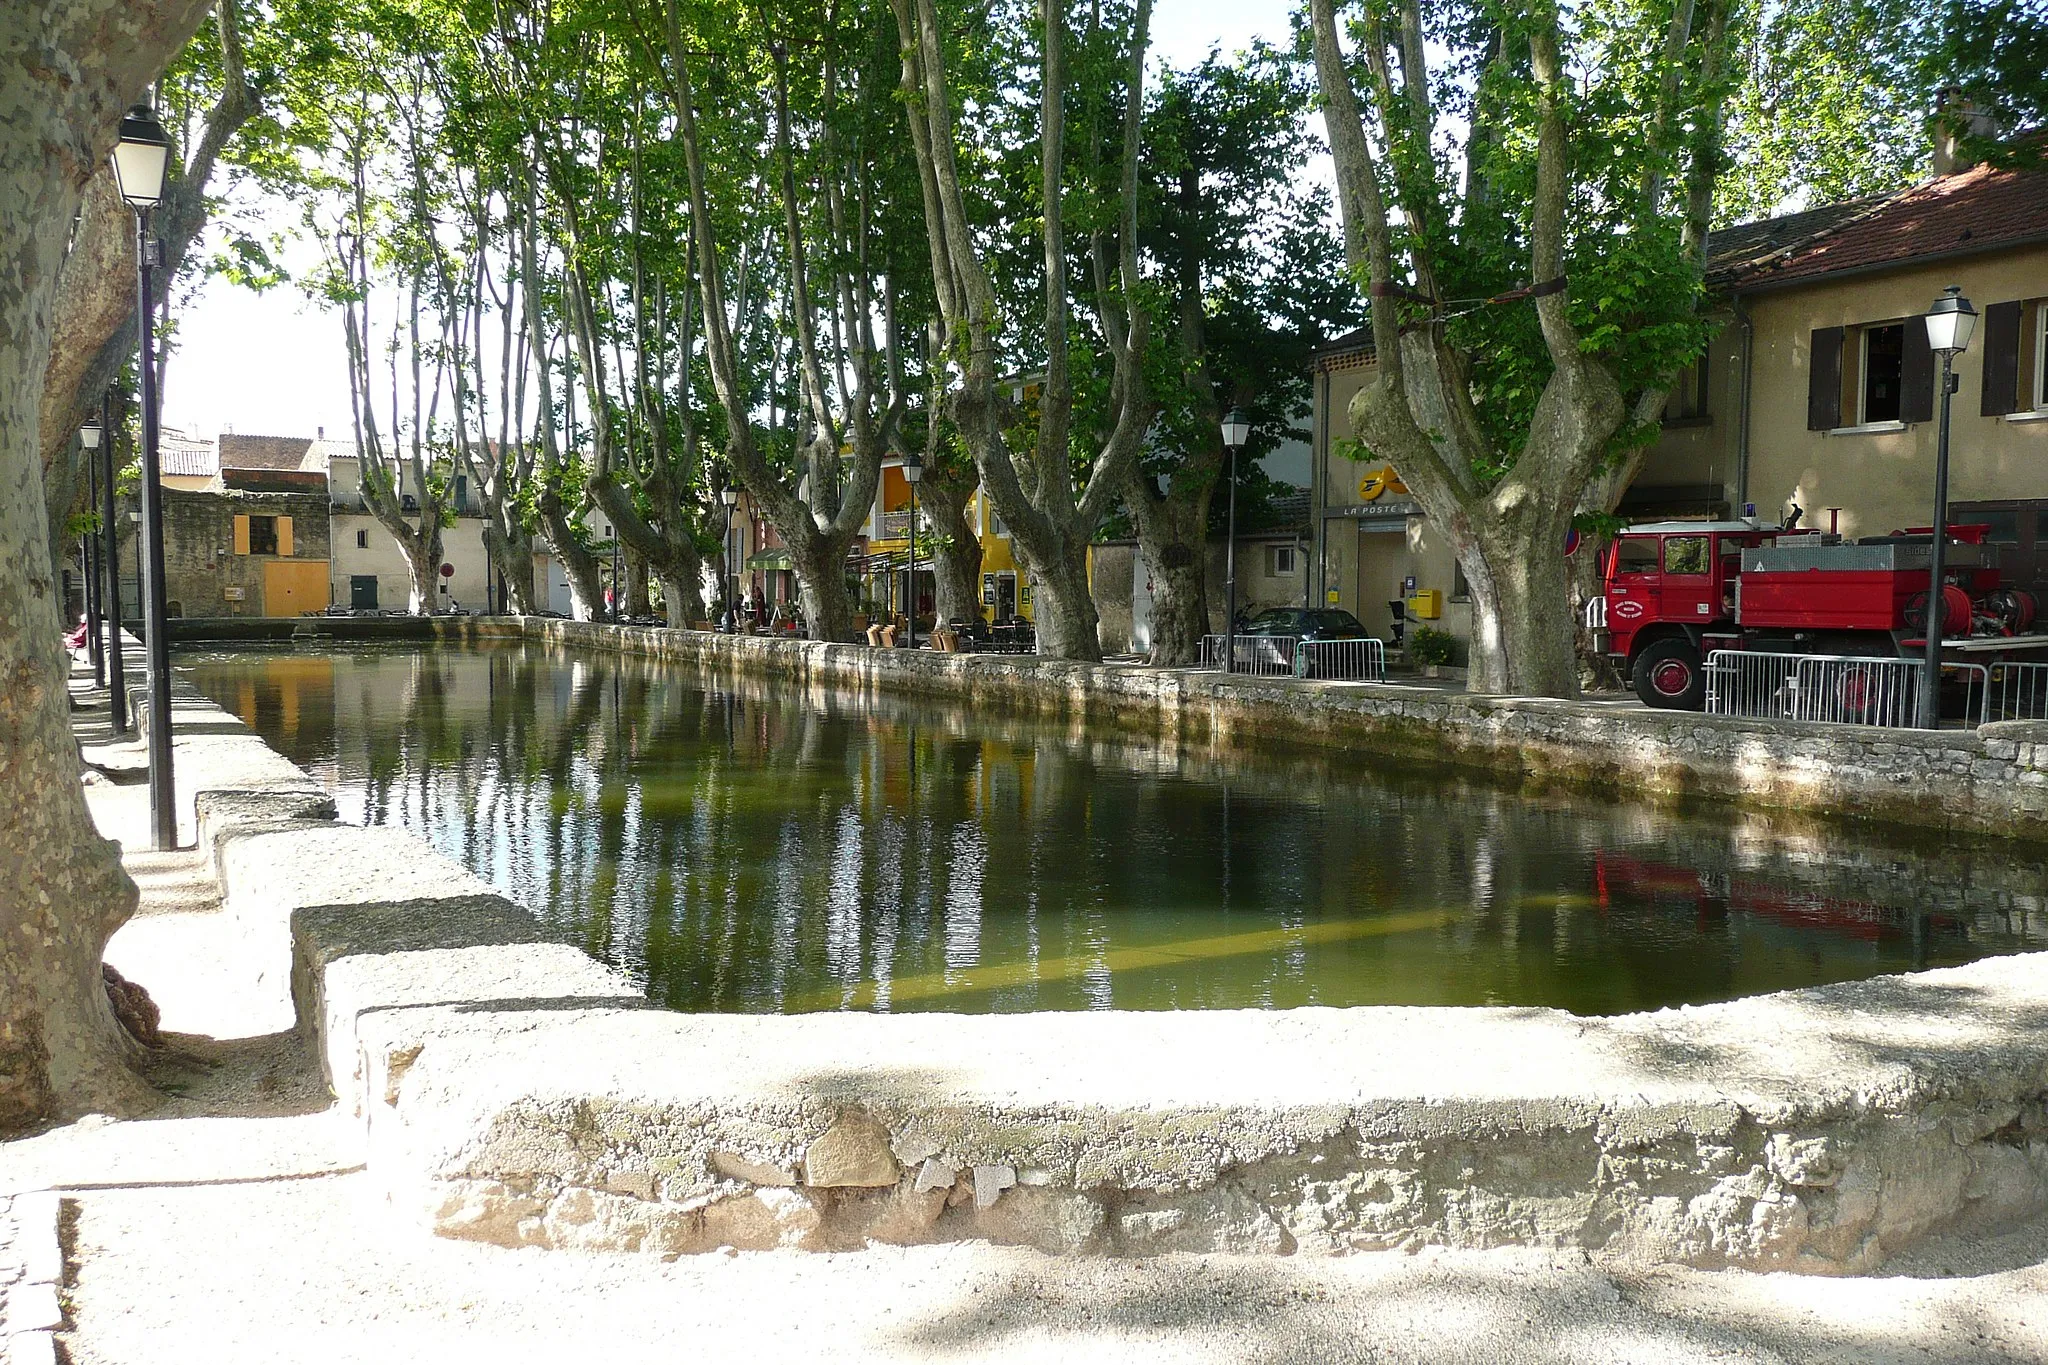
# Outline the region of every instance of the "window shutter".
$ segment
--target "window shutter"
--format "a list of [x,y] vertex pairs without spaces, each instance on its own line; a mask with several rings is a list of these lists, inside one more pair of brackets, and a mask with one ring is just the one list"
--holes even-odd
[[289,557],[293,555],[292,518],[288,516],[280,516],[276,519],[277,533],[277,554],[282,557]]
[[233,517],[233,548],[235,554],[245,556],[250,553],[250,525],[248,516],[238,514]]
[[1900,419],[1905,424],[1932,421],[1935,406],[1936,364],[1924,321],[1919,316],[1904,319]]
[[1810,355],[1808,430],[1823,431],[1841,426],[1842,371],[1844,331],[1842,327],[1814,329],[1811,334]]
[[1984,312],[1984,328],[1981,415],[1992,416],[2011,414],[2020,408],[2020,365],[2022,303],[2016,300],[1990,305]]

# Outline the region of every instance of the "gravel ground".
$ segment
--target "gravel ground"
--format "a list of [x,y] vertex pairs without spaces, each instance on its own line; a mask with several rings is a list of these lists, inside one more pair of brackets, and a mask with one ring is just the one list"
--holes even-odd
[[[109,960],[151,989],[174,1036],[157,1079],[172,1095],[156,1115],[123,1122],[95,1118],[0,1147],[0,1194],[54,1186],[66,1190],[69,1263],[65,1347],[74,1365],[325,1362],[793,1361],[1214,1362],[1797,1362],[2048,1361],[2048,1222],[1991,1240],[1925,1246],[1881,1277],[1847,1280],[1677,1270],[1616,1277],[1573,1252],[1378,1254],[1339,1259],[1172,1257],[1138,1261],[1068,1260],[975,1244],[828,1255],[785,1252],[654,1260],[491,1247],[432,1239],[382,1208],[316,1072],[273,1000],[248,987],[257,967],[222,928],[206,870],[190,855],[134,855],[145,910],[111,945]],[[97,751],[117,775],[88,784],[96,816],[115,837],[140,834],[145,809],[115,750]]]

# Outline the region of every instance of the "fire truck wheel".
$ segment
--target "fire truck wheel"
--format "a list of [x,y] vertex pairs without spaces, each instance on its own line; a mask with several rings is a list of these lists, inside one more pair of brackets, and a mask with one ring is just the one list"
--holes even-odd
[[1665,709],[1699,710],[1703,706],[1705,683],[1700,653],[1688,639],[1667,638],[1655,641],[1643,648],[1634,661],[1631,678],[1633,690],[1646,706]]

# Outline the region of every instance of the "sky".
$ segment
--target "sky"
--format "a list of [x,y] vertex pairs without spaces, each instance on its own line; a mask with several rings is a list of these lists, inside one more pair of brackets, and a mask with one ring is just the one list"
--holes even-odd
[[[289,284],[260,294],[216,278],[205,283],[177,312],[177,347],[168,367],[162,396],[164,425],[208,440],[222,432],[313,437],[323,428],[330,439],[348,439],[351,423],[340,316],[314,306]],[[1152,49],[1159,58],[1181,67],[1201,60],[1213,44],[1231,53],[1260,37],[1285,46],[1294,0],[1155,0]],[[296,222],[293,207],[250,204],[262,224],[283,230]],[[305,263],[308,248],[284,254],[287,267]]]

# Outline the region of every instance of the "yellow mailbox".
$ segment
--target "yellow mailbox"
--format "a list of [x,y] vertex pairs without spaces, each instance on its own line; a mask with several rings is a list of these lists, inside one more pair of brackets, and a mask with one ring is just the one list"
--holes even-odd
[[1413,618],[1421,620],[1436,620],[1442,617],[1443,595],[1440,589],[1417,589],[1407,599],[1408,611]]

